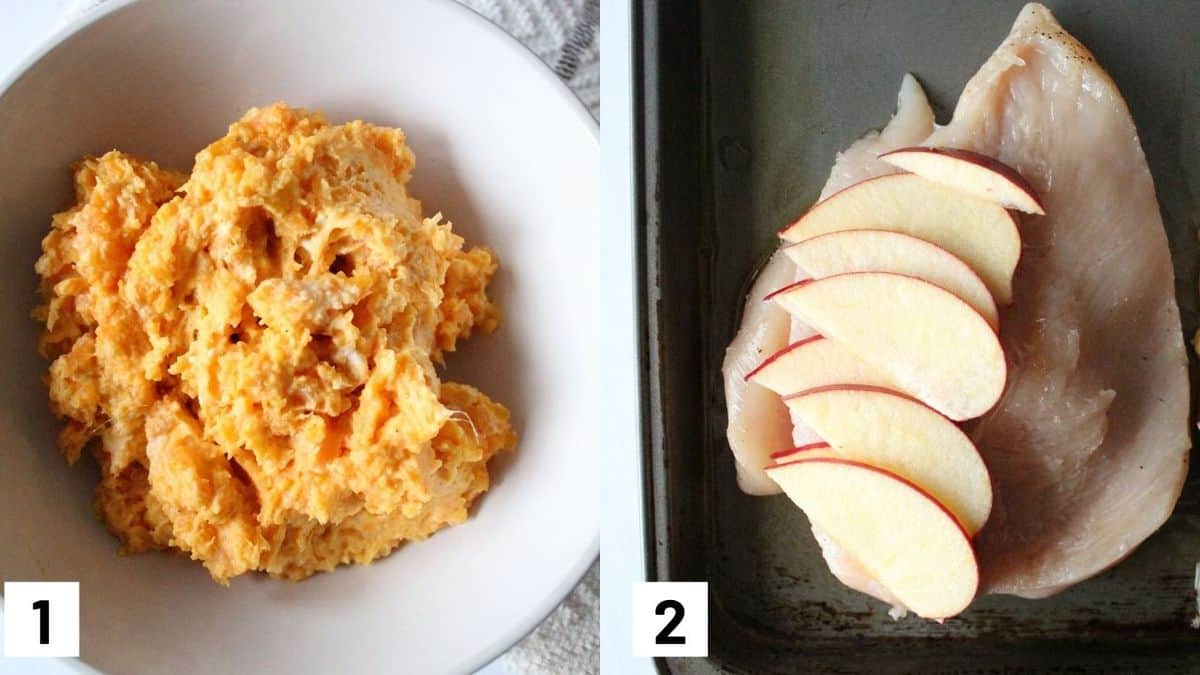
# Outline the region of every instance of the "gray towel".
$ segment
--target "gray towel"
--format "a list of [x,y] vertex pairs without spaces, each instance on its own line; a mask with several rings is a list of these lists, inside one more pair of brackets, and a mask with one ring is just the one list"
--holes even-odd
[[600,66],[598,36],[600,23],[599,0],[459,0],[501,27],[528,47],[563,79],[589,109],[593,116],[598,119],[600,102]]

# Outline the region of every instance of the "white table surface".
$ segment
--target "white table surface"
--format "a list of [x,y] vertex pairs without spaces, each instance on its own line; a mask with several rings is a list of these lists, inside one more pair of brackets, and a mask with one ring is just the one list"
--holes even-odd
[[[642,465],[636,439],[629,451],[607,453],[603,469],[607,499],[603,509],[601,552],[601,672],[640,675],[656,672],[651,660],[632,656],[632,592],[634,584],[645,580],[646,564],[642,539],[643,517]],[[635,228],[635,182],[633,147],[634,111],[633,107],[632,12],[630,0],[601,0],[602,28],[600,37],[602,55],[601,70],[602,217],[609,227]],[[636,291],[629,279],[630,287],[622,285],[613,289],[635,298]],[[625,385],[626,391],[635,392],[639,385],[635,373]],[[638,405],[636,396],[623,398],[630,407]],[[630,410],[627,418],[637,418],[637,410]]]
[[[0,80],[5,80],[14,69],[23,64],[25,59],[60,26],[66,16],[77,4],[77,0],[0,0]],[[0,675],[77,675],[79,671],[56,659],[10,659],[0,656]],[[481,669],[476,675],[506,675],[507,671],[496,661]]]

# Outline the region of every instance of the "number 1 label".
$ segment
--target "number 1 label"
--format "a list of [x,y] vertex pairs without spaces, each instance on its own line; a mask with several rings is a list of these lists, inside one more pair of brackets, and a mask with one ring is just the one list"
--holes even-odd
[[49,644],[50,637],[49,620],[49,601],[44,599],[33,602],[32,607],[40,613],[39,634],[39,644],[45,645]]
[[708,584],[704,582],[651,582],[635,584],[633,591],[633,650],[635,655],[652,657],[707,656],[708,646]]
[[4,657],[74,657],[79,655],[79,582],[4,582]]

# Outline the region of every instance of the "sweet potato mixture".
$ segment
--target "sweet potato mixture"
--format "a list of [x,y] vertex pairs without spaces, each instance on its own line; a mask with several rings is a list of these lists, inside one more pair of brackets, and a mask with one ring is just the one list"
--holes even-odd
[[48,378],[52,410],[65,421],[59,444],[72,464],[89,448],[103,474],[95,495],[96,511],[129,552],[175,548],[202,562],[217,582],[254,569],[293,580],[349,562],[366,563],[465,518],[474,499],[489,487],[487,461],[517,442],[506,409],[469,385],[440,382],[434,365],[474,330],[492,332],[501,313],[485,293],[498,262],[487,248],[469,248],[438,215],[423,218],[420,203],[406,191],[415,160],[401,131],[358,122],[332,127],[320,115],[278,105],[251,110],[220,139],[198,154],[190,177],[115,151],[79,162],[75,172],[77,205],[55,216],[37,265],[44,302],[34,313],[46,326],[39,348],[51,362]]

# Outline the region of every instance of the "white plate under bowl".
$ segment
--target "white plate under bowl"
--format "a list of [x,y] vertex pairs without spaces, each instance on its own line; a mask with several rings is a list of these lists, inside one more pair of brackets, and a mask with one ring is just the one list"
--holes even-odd
[[[118,3],[65,32],[0,95],[0,553],[0,580],[80,580],[82,661],[101,670],[124,673],[192,673],[467,672],[489,661],[533,628],[577,581],[599,551],[599,459],[636,421],[603,418],[612,389],[606,363],[634,363],[632,299],[605,293],[607,275],[630,271],[631,233],[599,226],[597,126],[577,100],[531,53],[487,22],[450,0],[359,1],[285,0]],[[507,313],[504,325],[493,337],[476,336],[450,358],[449,377],[472,383],[510,407],[522,438],[516,455],[496,466],[496,481],[468,521],[367,567],[347,567],[296,584],[248,574],[223,589],[195,562],[161,553],[118,558],[116,542],[92,515],[91,494],[97,473],[89,461],[69,469],[54,445],[58,424],[48,412],[42,377],[47,366],[35,352],[36,257],[51,214],[70,204],[70,162],[114,147],[182,169],[190,169],[192,156],[249,108],[278,100],[324,110],[334,123],[357,118],[405,129],[418,159],[413,190],[430,211],[442,210],[471,243],[485,243],[497,250],[503,265],[494,288]]]

